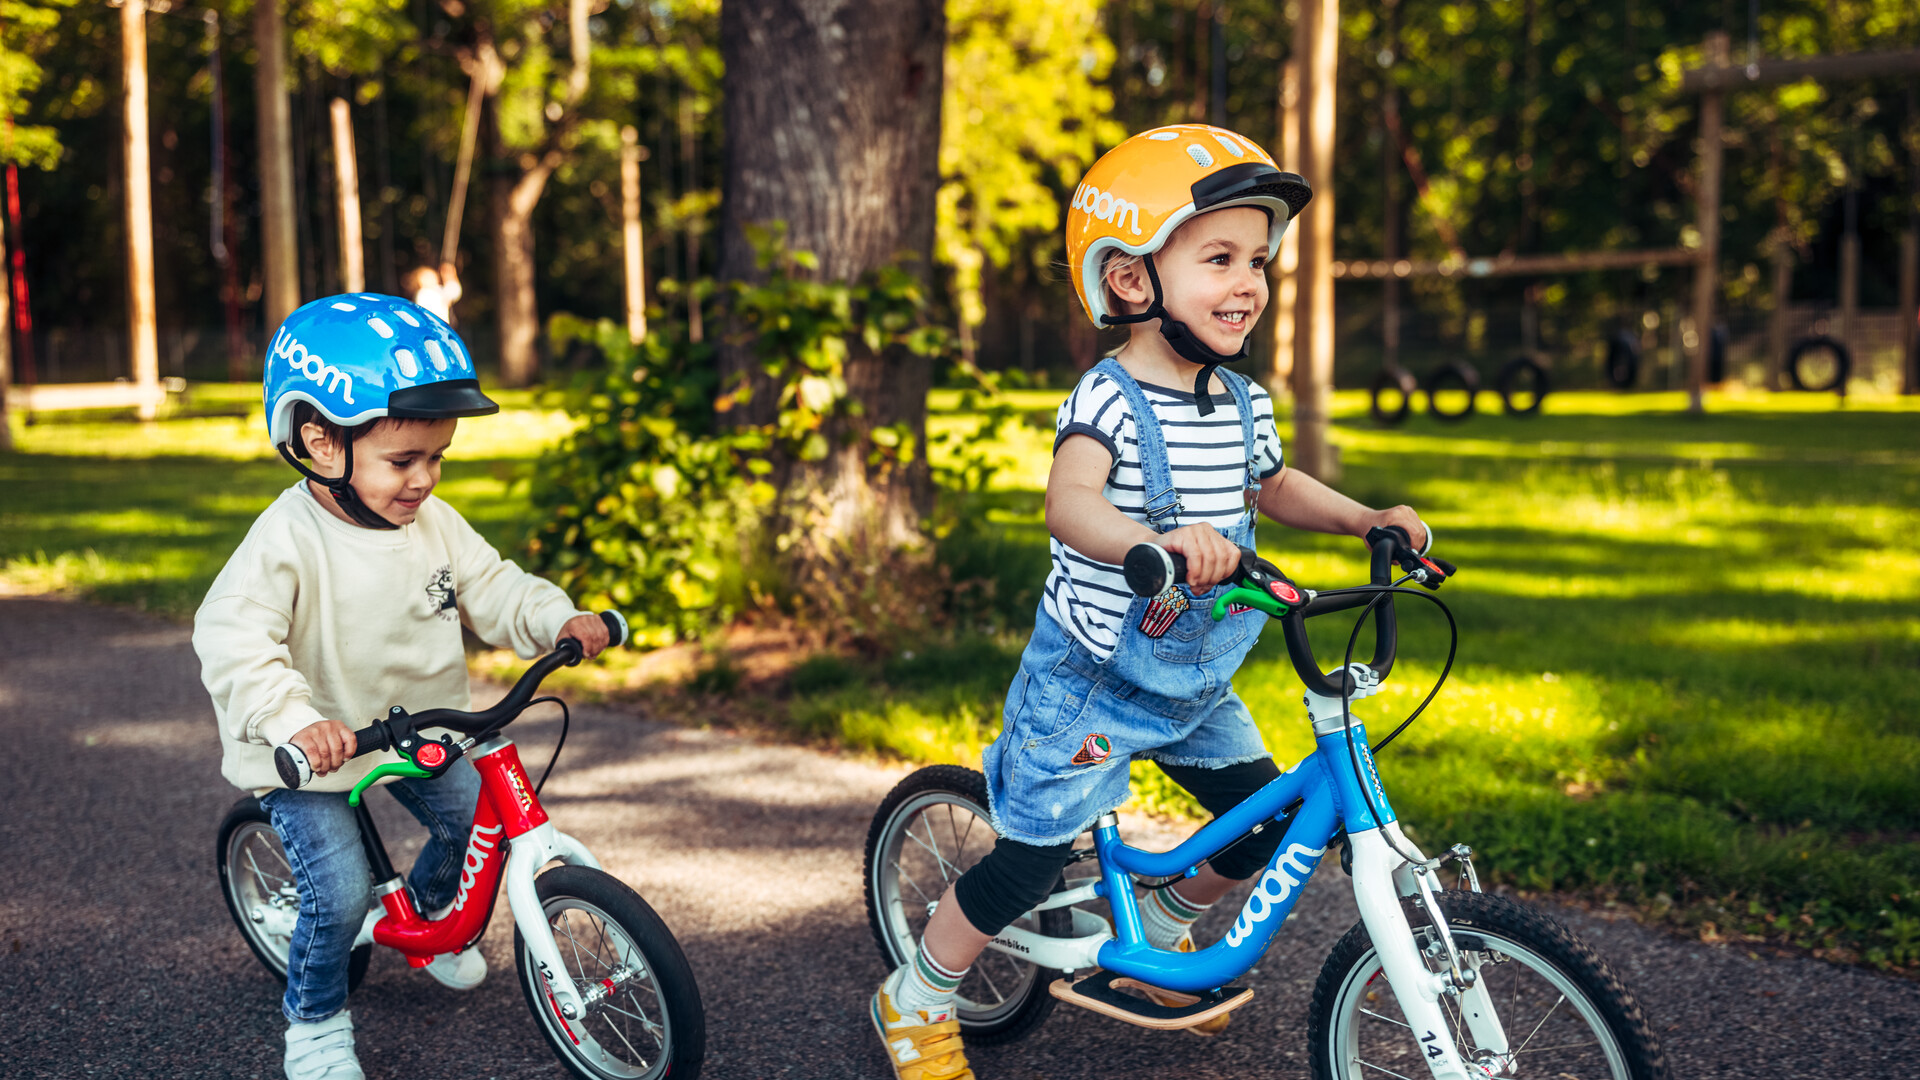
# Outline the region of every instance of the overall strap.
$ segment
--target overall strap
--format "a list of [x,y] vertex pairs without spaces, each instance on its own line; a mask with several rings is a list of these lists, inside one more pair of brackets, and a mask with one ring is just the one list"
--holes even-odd
[[1219,367],[1217,373],[1234,401],[1237,409],[1243,441],[1243,457],[1246,463],[1244,483],[1248,493],[1247,506],[1241,522],[1243,527],[1252,527],[1257,521],[1257,506],[1254,494],[1260,484],[1256,468],[1255,447],[1257,433],[1253,405],[1247,382],[1243,376]]
[[1140,468],[1143,481],[1143,505],[1148,527],[1161,534],[1177,527],[1181,503],[1173,482],[1165,440],[1158,418],[1139,385],[1118,361],[1108,356],[1093,369],[1113,380],[1126,401],[1134,421],[1140,455]]

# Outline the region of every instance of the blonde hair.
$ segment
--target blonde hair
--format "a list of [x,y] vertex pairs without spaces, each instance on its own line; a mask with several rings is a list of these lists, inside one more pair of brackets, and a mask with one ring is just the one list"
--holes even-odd
[[1141,255],[1128,253],[1118,248],[1110,248],[1104,254],[1102,259],[1100,283],[1108,311],[1115,314],[1133,314],[1128,304],[1117,296],[1110,283],[1109,278],[1112,273],[1139,263],[1144,259]]

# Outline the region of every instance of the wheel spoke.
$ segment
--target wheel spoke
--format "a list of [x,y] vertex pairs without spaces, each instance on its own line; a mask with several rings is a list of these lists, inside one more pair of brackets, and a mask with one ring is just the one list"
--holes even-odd
[[899,874],[901,879],[917,892],[923,901],[930,902],[933,898],[929,897],[927,893],[919,887],[916,881],[901,867],[900,863],[896,860],[892,865]]
[[942,872],[943,881],[950,882],[954,879],[946,875],[946,870],[954,870],[957,878],[957,868],[947,861],[937,847],[931,845],[932,833],[930,823],[926,823],[926,819],[923,815],[922,822],[927,824],[928,840],[923,841],[913,833],[911,827],[906,830],[905,836],[923,849],[932,854]]
[[1397,1072],[1361,1059],[1356,1057],[1352,1059],[1355,1064],[1378,1071],[1397,1078],[1400,1080],[1409,1080],[1411,1079]]
[[1407,1023],[1361,1007],[1359,1011],[1364,1014],[1386,1022],[1394,1024],[1412,1030],[1411,1025]]
[[1560,1004],[1567,1000],[1566,995],[1562,992],[1554,1004],[1534,1027],[1518,1049],[1513,1052],[1515,1058],[1526,1051],[1527,1046],[1539,1030],[1558,1008]]
[[997,999],[996,1004],[1007,1000],[1005,994],[1001,992],[993,981],[990,973],[987,969],[987,965],[979,965],[978,969],[983,979],[987,984],[990,990],[995,994]]

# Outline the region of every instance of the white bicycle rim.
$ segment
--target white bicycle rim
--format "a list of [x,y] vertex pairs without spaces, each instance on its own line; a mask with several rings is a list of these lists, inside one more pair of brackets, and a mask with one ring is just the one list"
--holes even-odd
[[[651,964],[637,945],[620,929],[620,924],[600,908],[578,897],[556,896],[542,906],[557,947],[577,987],[586,988],[598,984],[623,965],[641,973],[620,986],[620,993],[589,1007],[586,1017],[565,1023],[550,1011],[542,1014],[542,1020],[564,1040],[572,1042],[571,1058],[609,1080],[622,1080],[665,1075],[660,1071],[670,1059],[672,1035],[662,992]],[[534,986],[542,985],[531,950],[524,950],[526,975]],[[568,913],[584,916],[591,926],[554,926],[556,917]],[[642,1050],[635,1040],[653,1046],[651,1053]],[[657,1020],[647,1015],[649,998]]]

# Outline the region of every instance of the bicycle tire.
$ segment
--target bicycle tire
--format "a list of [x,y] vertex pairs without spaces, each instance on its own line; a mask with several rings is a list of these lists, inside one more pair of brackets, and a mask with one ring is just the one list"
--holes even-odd
[[[290,898],[297,911],[297,898],[289,868],[277,886],[269,890],[262,881],[265,874],[280,877],[275,868],[246,863],[252,847],[256,841],[278,858],[280,869],[286,866],[284,851],[268,813],[254,796],[243,796],[229,810],[218,829],[215,858],[222,894],[231,918],[254,956],[283,986],[287,980],[289,936],[283,938],[269,929],[273,914]],[[371,943],[354,947],[349,956],[347,974],[349,994],[361,984],[369,968],[373,947]],[[255,908],[267,907],[256,920]]]
[[[1786,370],[1794,389],[1809,392],[1831,392],[1842,391],[1851,372],[1851,355],[1845,344],[1830,336],[1815,336],[1802,339],[1794,344],[1788,354]],[[1814,385],[1802,374],[1801,363],[1808,354],[1818,350],[1829,350],[1834,357],[1835,369],[1831,379],[1819,385]]]
[[[1496,381],[1496,389],[1501,399],[1505,413],[1514,416],[1538,416],[1545,399],[1551,391],[1551,380],[1546,367],[1530,356],[1523,355],[1508,362],[1501,370]],[[1515,405],[1515,398],[1530,391],[1533,396],[1531,403],[1523,408]],[[1521,383],[1523,373],[1529,378],[1526,384]]]
[[[517,924],[515,935],[515,965],[528,1004],[546,1041],[570,1072],[584,1080],[696,1080],[705,1058],[705,1012],[691,969],[676,939],[654,910],[631,888],[602,870],[562,864],[540,874],[534,885],[550,926],[558,916],[584,928],[597,918],[600,951],[618,953],[619,966],[608,966],[593,948],[561,949],[563,964],[571,954],[584,970],[568,972],[583,992],[633,966],[618,942],[621,937],[642,962],[637,973],[606,998],[607,1008],[590,1007],[587,1017],[570,1023],[557,1014]],[[593,1056],[610,1030],[641,1064],[612,1066],[610,1053]],[[607,1019],[617,1008],[637,1011],[662,1030],[659,1036]],[[643,1034],[661,1047],[650,1063],[631,1039]],[[639,995],[650,990],[654,1009]],[[584,969],[596,964],[606,970],[592,973]],[[585,916],[578,925],[568,912]]]
[[1605,372],[1608,383],[1616,389],[1623,390],[1631,389],[1638,376],[1641,358],[1638,338],[1630,331],[1623,328],[1615,331],[1608,339],[1605,366]]
[[[1501,1013],[1499,1019],[1509,1032],[1527,1030],[1532,1012],[1521,1004],[1519,969],[1535,975],[1547,988],[1545,994],[1581,995],[1559,1022],[1576,1017],[1594,1034],[1599,1052],[1584,1056],[1603,1060],[1616,1080],[1670,1080],[1669,1066],[1658,1039],[1636,999],[1603,958],[1560,923],[1541,912],[1505,897],[1450,889],[1436,896],[1458,947],[1481,956],[1480,974]],[[1383,978],[1364,922],[1352,927],[1328,956],[1317,981],[1308,1017],[1312,1080],[1357,1080],[1362,1070],[1355,1039],[1360,1011],[1370,1006],[1394,1010],[1391,990],[1374,982]],[[1397,1044],[1414,1059],[1409,1073],[1425,1060],[1402,1022],[1389,1015],[1372,1014],[1388,1025],[1371,1029],[1379,1038],[1371,1055]],[[1406,898],[1402,903],[1414,932],[1435,943],[1425,907],[1415,898]],[[1548,1044],[1534,1051],[1524,1042],[1513,1056],[1583,1049],[1576,1045],[1554,1045],[1563,1028],[1550,1029]],[[1531,1027],[1527,1039],[1532,1040],[1559,1008],[1558,1000]],[[1463,1056],[1473,1054],[1456,1015],[1451,1015]],[[1501,968],[1516,963],[1509,1005]],[[1554,1066],[1530,1065],[1525,1075],[1554,1076]],[[1615,1053],[1611,1054],[1594,1025],[1603,1027]],[[1377,1060],[1365,1064],[1372,1069],[1389,1068]],[[1562,1070],[1591,1077],[1589,1069]]]
[[[1403,369],[1384,369],[1375,376],[1370,385],[1370,412],[1376,423],[1386,427],[1397,427],[1404,423],[1412,413],[1415,396],[1418,390],[1418,380],[1409,372]],[[1382,394],[1396,390],[1402,395],[1399,407],[1391,411],[1382,407]]]
[[[914,815],[939,803],[970,809],[984,830],[983,852],[993,844],[985,776],[975,770],[949,764],[919,769],[896,784],[878,808],[867,836],[863,865],[863,888],[870,928],[890,970],[907,961],[915,930],[904,905],[889,899],[899,892],[884,881],[887,872],[902,873],[897,857],[885,855],[904,846],[904,831],[914,827]],[[984,1045],[1014,1041],[1031,1033],[1050,1015],[1055,1003],[1048,987],[1061,973],[990,950],[982,953],[960,988],[956,1014],[967,1041]],[[988,983],[993,970],[1019,973],[1018,989],[1008,995],[992,990],[1001,1000],[987,1007],[969,996]],[[1066,908],[1042,911],[1036,920],[1040,933],[1061,938],[1071,934],[1072,916]],[[954,861],[940,860],[962,872],[978,858],[962,863],[965,838],[956,846]]]
[[[1424,387],[1428,396],[1428,412],[1437,419],[1446,422],[1458,422],[1472,415],[1476,398],[1481,386],[1480,377],[1476,369],[1460,361],[1450,361],[1429,374]],[[1446,389],[1449,382],[1458,382],[1460,387],[1467,395],[1467,402],[1464,408],[1456,412],[1449,412],[1442,409],[1439,403],[1439,394]]]

